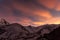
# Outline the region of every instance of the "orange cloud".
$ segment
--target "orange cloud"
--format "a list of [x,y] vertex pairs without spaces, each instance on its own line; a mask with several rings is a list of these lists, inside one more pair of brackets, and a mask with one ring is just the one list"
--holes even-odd
[[30,21],[30,19],[26,17],[27,18],[24,17],[19,19],[21,20],[17,22],[19,23],[26,26],[29,25],[31,25],[32,21],[31,19]]
[[60,24],[60,17],[54,17],[56,18],[51,18],[51,19],[46,21],[45,23],[48,24]]
[[[37,17],[38,15],[38,18],[37,20],[47,20],[52,18],[52,16],[48,11],[40,9],[41,10],[38,9],[32,10],[26,6],[21,4],[14,3],[13,6],[15,8],[24,12],[26,16],[27,15],[30,15],[34,17],[34,16]],[[45,21],[43,22],[37,21],[39,22],[35,21],[37,22],[33,22],[30,18],[26,17],[27,18],[24,17],[23,19],[23,17],[19,19],[21,20],[17,22],[23,25],[41,25],[45,24]],[[40,19],[39,17],[45,17]]]
[[34,11],[34,14],[38,16],[41,16],[47,19],[48,19],[52,18],[52,14],[51,16],[50,12],[43,10],[38,10]]
[[41,3],[45,6],[49,8],[54,8],[56,4],[57,0],[38,0],[39,3]]
[[55,17],[57,18],[52,18],[43,22],[33,22],[34,26],[37,26],[47,24],[60,24],[60,17]]
[[60,3],[57,3],[56,8],[54,8],[58,11],[60,11]]
[[32,11],[28,6],[23,4],[19,4],[15,2],[14,1],[13,6],[15,9],[23,11],[25,13],[26,13],[30,14]]

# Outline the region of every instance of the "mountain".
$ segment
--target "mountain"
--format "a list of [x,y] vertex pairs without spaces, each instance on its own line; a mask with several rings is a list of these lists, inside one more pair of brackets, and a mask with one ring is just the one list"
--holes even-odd
[[[10,24],[5,24],[5,22],[2,23],[5,25],[0,25],[0,40],[47,40],[47,36],[49,40],[51,34],[52,35],[54,35],[54,30],[60,27],[60,24],[51,24],[47,25],[49,24],[40,26],[37,27],[29,26],[23,26],[17,23],[11,23],[13,24],[8,23]],[[57,30],[56,34],[58,32]],[[51,37],[53,38],[55,36]],[[53,33],[52,34],[52,32],[53,32]],[[46,34],[46,35],[45,36],[45,34]]]
[[49,40],[60,40],[60,24],[59,27],[55,29],[53,29],[55,30],[49,33],[50,34],[45,34],[44,37]]

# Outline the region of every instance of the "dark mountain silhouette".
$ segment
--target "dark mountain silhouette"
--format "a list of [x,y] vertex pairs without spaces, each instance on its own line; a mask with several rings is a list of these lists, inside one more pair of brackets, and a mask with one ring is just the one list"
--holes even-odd
[[49,40],[60,40],[60,24],[59,27],[55,29],[53,30],[55,31],[50,32],[52,33],[47,34],[46,33],[44,37]]
[[[4,25],[0,24],[0,40],[58,40],[60,35],[59,36],[60,32],[59,34],[60,30],[60,24],[59,24],[55,25],[57,24],[44,25],[38,27],[28,26],[23,26],[17,23],[13,23],[11,24],[9,23],[10,24],[5,24],[4,20],[5,21],[4,19],[2,23],[4,23],[2,24]],[[7,21],[5,22],[8,23]],[[1,23],[1,22],[0,21],[0,23]],[[54,39],[55,38],[57,39]]]

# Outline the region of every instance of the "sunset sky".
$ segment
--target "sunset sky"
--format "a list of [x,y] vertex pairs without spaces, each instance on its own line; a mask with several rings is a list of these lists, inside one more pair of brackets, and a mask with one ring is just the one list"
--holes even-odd
[[34,25],[38,26],[38,25],[51,24],[60,24],[60,0],[0,0],[0,18],[4,18],[5,19],[9,21],[7,22],[14,23],[18,23],[24,25]]

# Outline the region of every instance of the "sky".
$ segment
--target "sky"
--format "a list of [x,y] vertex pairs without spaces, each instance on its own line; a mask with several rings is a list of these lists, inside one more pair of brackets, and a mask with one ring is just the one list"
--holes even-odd
[[47,24],[60,24],[60,0],[0,0],[0,18],[3,18],[7,20],[8,22],[13,23],[18,23],[24,25],[32,25],[37,26]]

